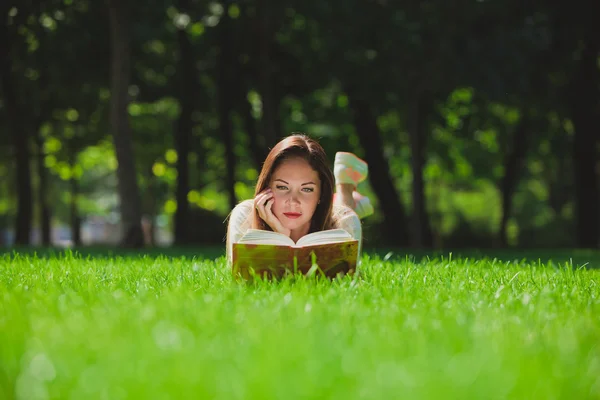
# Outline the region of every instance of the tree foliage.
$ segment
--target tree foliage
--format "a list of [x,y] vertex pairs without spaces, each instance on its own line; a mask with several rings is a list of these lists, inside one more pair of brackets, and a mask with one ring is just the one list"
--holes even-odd
[[378,211],[364,223],[368,243],[408,246],[570,246],[597,247],[600,241],[598,191],[598,128],[600,112],[600,31],[593,17],[600,14],[598,3],[581,0],[570,3],[477,2],[353,0],[323,2],[243,0],[238,1],[154,0],[146,3],[80,0],[6,1],[3,6],[2,60],[0,142],[0,227],[13,231],[19,243],[29,242],[33,227],[71,225],[74,237],[91,218],[119,219],[130,227],[123,230],[123,242],[141,246],[141,216],[154,222],[153,228],[173,233],[175,244],[221,243],[228,212],[237,201],[250,197],[264,156],[278,138],[299,130],[319,138],[333,160],[335,151],[351,151],[370,162],[371,176],[358,190],[370,196]]

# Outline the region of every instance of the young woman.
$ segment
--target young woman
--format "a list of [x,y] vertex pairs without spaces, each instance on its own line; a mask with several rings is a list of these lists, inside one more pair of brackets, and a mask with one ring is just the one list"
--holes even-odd
[[329,229],[340,228],[346,230],[351,236],[359,241],[359,254],[362,247],[362,230],[360,219],[372,214],[373,209],[368,198],[359,194],[356,190],[357,185],[368,176],[368,167],[366,163],[351,153],[341,152],[336,153],[333,173],[330,169],[325,152],[319,143],[303,134],[294,134],[283,139],[272,148],[264,163],[256,185],[255,198],[239,203],[230,214],[227,232],[226,247],[227,261],[231,262],[232,244],[238,241],[249,228],[275,231],[286,235],[296,242],[303,236],[309,233]]

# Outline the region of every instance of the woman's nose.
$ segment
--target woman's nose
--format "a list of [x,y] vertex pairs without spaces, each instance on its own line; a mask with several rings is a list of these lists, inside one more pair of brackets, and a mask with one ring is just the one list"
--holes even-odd
[[291,194],[288,198],[288,202],[293,203],[300,203],[298,198],[297,194]]

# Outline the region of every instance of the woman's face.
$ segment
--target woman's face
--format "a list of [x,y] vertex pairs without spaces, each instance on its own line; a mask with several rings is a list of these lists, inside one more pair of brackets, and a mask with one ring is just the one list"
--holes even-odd
[[274,203],[272,207],[272,211],[285,228],[292,230],[309,227],[313,215],[316,209],[321,193],[321,183],[319,177],[318,172],[313,169],[307,161],[301,158],[292,158],[282,162],[273,172],[269,186],[274,194]]

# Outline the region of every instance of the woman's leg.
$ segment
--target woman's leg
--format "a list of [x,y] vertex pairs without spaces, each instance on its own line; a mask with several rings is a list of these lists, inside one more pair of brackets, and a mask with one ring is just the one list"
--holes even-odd
[[345,205],[354,210],[356,203],[353,197],[353,193],[355,190],[355,185],[350,183],[336,183],[336,189],[334,197],[337,204]]
[[352,153],[344,152],[338,152],[335,157],[334,170],[334,174],[336,182],[336,192],[334,195],[334,204],[344,205],[354,210],[361,219],[373,214],[373,208],[368,197],[364,196],[356,191],[358,184],[366,179],[368,175],[368,167],[367,163]]

